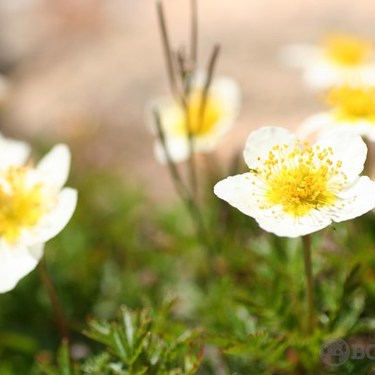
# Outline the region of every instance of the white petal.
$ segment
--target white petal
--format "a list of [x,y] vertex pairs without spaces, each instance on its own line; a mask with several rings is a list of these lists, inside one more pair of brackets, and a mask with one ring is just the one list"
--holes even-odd
[[367,152],[367,147],[360,136],[356,135],[351,131],[345,131],[339,128],[337,131],[333,130],[325,137],[315,144],[314,147],[319,145],[321,148],[332,147],[333,153],[331,158],[333,162],[340,161],[342,162],[342,167],[340,168],[346,175],[348,179],[348,183],[354,181],[362,171],[365,163]]
[[44,156],[38,164],[36,169],[42,180],[48,185],[53,186],[56,190],[60,190],[64,185],[68,177],[70,166],[70,161],[71,157],[69,149],[65,144],[58,144],[52,148],[52,149],[48,154]]
[[0,168],[7,169],[10,165],[19,166],[24,165],[28,158],[30,153],[30,146],[25,142],[15,140],[6,138],[0,135],[0,155],[1,153],[0,162]]
[[327,89],[333,86],[346,84],[349,85],[370,85],[375,83],[375,73],[374,66],[363,64],[353,67],[340,66],[331,62],[323,55],[318,59],[311,62],[306,68],[304,72],[304,79],[312,88],[319,89]]
[[374,63],[370,63],[368,64],[364,64],[362,68],[361,66],[360,73],[360,79],[358,79],[353,83],[364,85],[364,84],[370,86],[375,84],[375,65]]
[[70,188],[64,188],[57,197],[58,200],[56,206],[40,220],[36,227],[32,228],[28,233],[24,235],[24,241],[30,244],[42,242],[45,242],[57,235],[67,224],[72,216],[76,207],[77,201],[77,190]]
[[296,218],[279,210],[273,217],[258,216],[256,219],[261,228],[278,236],[283,237],[289,237],[293,238],[306,235],[320,230],[330,225],[332,221],[329,216],[326,215],[318,210],[312,210],[309,214],[299,218]]
[[152,133],[158,134],[157,127],[155,120],[154,112],[157,111],[160,117],[161,121],[161,126],[165,133],[172,128],[176,121],[176,118],[183,116],[182,111],[180,107],[176,101],[170,96],[163,96],[148,102],[145,108],[145,112],[146,124]]
[[258,181],[251,172],[239,175],[231,176],[218,182],[214,187],[214,193],[220,198],[224,200],[245,214],[252,217],[257,217],[259,211],[257,200],[262,195],[257,186]]
[[247,140],[245,148],[243,155],[246,162],[249,168],[256,168],[259,164],[258,157],[263,159],[267,156],[270,149],[274,146],[280,144],[285,144],[292,145],[297,139],[297,137],[287,129],[278,127],[274,127],[263,127],[258,130],[251,133]]
[[[166,147],[168,151],[168,155],[173,162],[177,163],[185,161],[189,159],[190,155],[190,149],[186,138],[182,137],[170,137],[166,142]],[[167,164],[167,155],[163,146],[161,142],[157,140],[154,145],[154,150],[155,156],[158,161],[163,164]]]
[[329,136],[332,131],[347,131],[365,138],[372,142],[375,142],[375,122],[361,119],[350,121],[348,121],[337,119],[332,111],[328,112],[325,112],[314,115],[305,120],[297,130],[297,134],[300,139],[314,139],[323,138]]
[[214,128],[208,133],[203,135],[193,137],[194,147],[194,151],[197,152],[209,153],[213,151],[217,146],[219,142],[224,141],[225,143],[225,134],[231,129],[235,122],[235,118],[233,117],[226,116],[216,123]]
[[372,142],[375,142],[375,123],[370,121],[362,121],[364,120],[353,123],[349,124],[350,125],[343,124],[341,125],[352,129],[352,131],[368,140]]
[[371,210],[375,207],[375,182],[371,180],[366,176],[361,176],[353,186],[346,191],[338,195],[338,200],[336,206],[326,210],[328,215],[329,214],[334,221],[339,222],[355,218],[364,214]]
[[316,61],[315,64],[311,64],[307,66],[303,74],[304,80],[311,88],[320,90],[327,89],[335,85],[341,84],[349,81],[348,80],[338,67],[334,67],[330,62],[323,60],[321,61]]
[[15,247],[8,244],[4,241],[1,241],[0,248],[0,293],[4,293],[14,288],[20,280],[34,269],[43,255],[43,250],[44,244],[36,244],[32,247],[28,247],[20,245]]
[[232,117],[236,117],[239,111],[241,98],[241,94],[240,89],[237,83],[233,80],[229,78],[225,77],[218,77],[213,81],[209,91],[210,94],[219,99],[223,106],[227,115],[231,115]]
[[336,126],[336,122],[332,116],[331,112],[325,112],[323,113],[319,113],[310,117],[305,120],[297,130],[296,133],[299,139],[304,140],[317,139],[326,131],[330,131]]
[[[192,141],[194,145],[193,148],[194,153],[209,153],[213,151],[221,139],[225,129],[229,128],[230,126],[227,122],[223,121],[217,124],[217,129],[209,134],[199,137],[193,137]],[[185,161],[189,159],[191,152],[187,137],[183,136],[170,136],[166,138],[166,144],[171,160],[177,163]],[[167,164],[167,156],[160,140],[154,142],[154,151],[156,159],[163,164]],[[234,122],[230,122],[231,125]]]

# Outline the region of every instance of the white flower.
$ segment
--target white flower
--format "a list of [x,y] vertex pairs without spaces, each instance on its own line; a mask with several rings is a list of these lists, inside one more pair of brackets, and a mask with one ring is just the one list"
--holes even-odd
[[359,177],[366,159],[367,147],[360,137],[346,132],[341,132],[321,140],[312,146],[301,142],[288,130],[276,127],[265,127],[249,135],[244,152],[244,157],[250,171],[246,173],[226,178],[215,185],[214,190],[215,194],[245,214],[254,218],[263,229],[279,236],[293,237],[302,236],[319,230],[329,225],[332,221],[339,222],[362,215],[375,207],[375,183],[367,177]]
[[333,130],[345,129],[361,136],[375,143],[375,85],[371,86],[354,86],[344,85],[332,88],[328,93],[327,101],[331,108],[329,111],[319,113],[307,119],[298,130],[298,134],[303,138],[314,136],[318,138]]
[[373,46],[371,42],[350,35],[340,34],[334,34],[327,37],[320,46],[306,45],[294,45],[290,46],[283,51],[283,58],[286,63],[291,66],[302,68],[306,83],[313,88],[318,89],[324,89],[336,85],[340,85],[346,83],[350,84],[375,83],[375,63]]
[[[192,78],[191,91],[187,103],[189,118],[188,125],[191,131],[194,151],[208,153],[213,151],[221,137],[231,128],[239,112],[240,98],[240,92],[236,83],[231,79],[222,77],[214,79],[211,84],[204,109],[204,117],[201,116],[203,90],[205,82],[205,76],[202,74],[197,74]],[[190,157],[190,150],[188,139],[186,116],[183,106],[171,97],[163,97],[152,102],[147,109],[149,120],[152,129],[156,134],[156,125],[152,114],[153,110],[157,110],[160,114],[162,130],[165,136],[166,146],[171,158],[174,162],[178,162],[186,160]],[[155,155],[160,162],[166,163],[166,155],[160,140],[155,141]]]
[[68,147],[62,144],[55,146],[34,168],[27,160],[29,153],[29,147],[26,143],[7,139],[0,136],[0,151],[2,155],[0,159],[0,294],[15,288],[17,282],[35,268],[43,254],[44,243],[59,233],[69,221],[76,207],[77,195],[76,190],[69,188],[63,188],[68,176],[70,165],[70,153]]

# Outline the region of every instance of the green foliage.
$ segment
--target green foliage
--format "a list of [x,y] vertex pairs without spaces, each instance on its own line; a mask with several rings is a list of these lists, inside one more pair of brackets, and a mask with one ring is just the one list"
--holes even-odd
[[[208,184],[201,210],[211,246],[196,236],[193,224],[185,208],[180,203],[161,208],[151,204],[137,189],[129,186],[113,175],[98,171],[90,173],[81,169],[73,174],[71,185],[79,189],[80,199],[76,214],[65,230],[47,245],[45,256],[48,270],[70,327],[69,344],[61,341],[53,309],[36,270],[28,276],[11,292],[0,296],[0,374],[50,375],[71,374],[197,374],[201,375],[254,374],[278,375],[291,374],[367,374],[375,363],[367,359],[349,359],[338,368],[322,363],[320,352],[325,343],[341,338],[353,345],[373,344],[375,296],[375,258],[374,237],[375,219],[371,213],[359,219],[329,228],[313,237],[313,264],[315,285],[317,328],[312,336],[306,330],[305,280],[301,244],[299,239],[281,239],[260,231],[255,222],[212,196],[212,183]],[[174,304],[160,303],[173,298]]]
[[91,320],[86,335],[98,343],[105,345],[105,351],[101,351],[97,354],[88,358],[81,363],[73,363],[69,357],[69,346],[64,342],[59,350],[57,358],[57,367],[40,364],[41,374],[52,375],[99,374],[139,375],[146,374],[165,375],[169,374],[178,375],[190,375],[195,374],[201,360],[198,338],[198,332],[187,330],[178,335],[169,326],[167,331],[161,331],[161,327],[165,328],[166,309],[162,309],[158,316],[152,317],[149,310],[132,311],[124,306],[120,312],[120,318],[115,322]]

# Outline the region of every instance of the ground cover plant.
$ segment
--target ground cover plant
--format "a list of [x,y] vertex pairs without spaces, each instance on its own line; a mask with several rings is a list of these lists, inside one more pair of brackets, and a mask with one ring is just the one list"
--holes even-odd
[[215,77],[221,47],[216,44],[206,57],[206,66],[198,63],[198,3],[191,0],[191,25],[189,43],[182,49],[173,50],[163,3],[157,2],[156,8],[171,94],[146,104],[146,122],[155,138],[155,161],[167,167],[180,201],[157,206],[137,186],[108,170],[83,168],[70,162],[70,154],[79,154],[79,144],[57,145],[48,154],[43,151],[51,145],[35,144],[33,154],[46,155],[37,163],[27,157],[31,147],[24,142],[1,137],[0,148],[4,155],[0,168],[0,374],[128,374],[218,374],[372,374],[375,369],[374,309],[375,305],[375,182],[371,180],[373,161],[368,151],[372,141],[371,123],[375,117],[372,56],[367,43],[350,36],[334,36],[322,47],[314,47],[315,60],[305,63],[297,45],[285,52],[285,60],[306,70],[309,84],[317,78],[316,87],[327,89],[332,111],[308,120],[295,132],[276,126],[264,126],[253,132],[243,141],[243,150],[223,167],[211,153],[217,147],[223,147],[240,109],[240,86],[229,77]]

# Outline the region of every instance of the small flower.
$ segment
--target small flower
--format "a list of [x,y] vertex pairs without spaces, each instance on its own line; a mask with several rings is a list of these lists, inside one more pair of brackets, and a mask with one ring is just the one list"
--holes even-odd
[[320,46],[304,45],[296,45],[288,47],[284,52],[283,57],[286,63],[292,66],[303,68],[304,74],[304,79],[312,88],[323,89],[336,85],[340,85],[345,83],[352,84],[359,84],[365,82],[370,82],[375,83],[375,65],[373,44],[366,40],[351,35],[341,34],[332,34],[325,39]]
[[[203,90],[205,82],[205,78],[203,74],[197,74],[192,80],[190,94],[187,101],[187,116],[181,103],[178,103],[173,97],[166,97],[158,99],[151,103],[148,109],[151,127],[156,134],[156,127],[152,113],[153,110],[158,110],[160,114],[162,130],[165,136],[166,147],[172,160],[176,162],[187,160],[190,156],[190,149],[188,141],[188,126],[190,128],[194,151],[208,153],[213,150],[220,139],[232,126],[239,112],[240,96],[239,88],[235,82],[228,78],[218,78],[212,81],[204,108],[202,104]],[[167,158],[161,140],[157,140],[155,144],[155,155],[160,162],[165,163]]]
[[305,142],[301,143],[296,136],[286,129],[275,127],[264,127],[250,134],[244,152],[244,157],[250,171],[243,174],[229,177],[217,183],[214,188],[215,194],[245,214],[256,219],[260,227],[279,236],[292,237],[302,236],[320,230],[333,222],[340,222],[362,215],[375,207],[375,183],[365,176],[359,177],[366,159],[367,147],[360,137],[346,132],[331,135],[311,146]]
[[371,141],[375,142],[375,86],[358,86],[342,85],[331,89],[328,93],[327,98],[327,104],[332,108],[326,112],[319,113],[307,119],[301,126],[299,130],[301,137],[306,138],[315,135],[316,137],[323,136],[329,131],[340,128],[349,130]]
[[68,176],[70,164],[70,153],[68,147],[62,144],[56,146],[34,167],[27,160],[29,153],[29,147],[26,143],[7,139],[0,136],[0,150],[3,156],[0,161],[0,292],[4,293],[14,288],[18,282],[22,278],[35,268],[43,254],[44,243],[59,233],[69,221],[76,207],[77,195],[76,190],[69,188],[63,188]]

